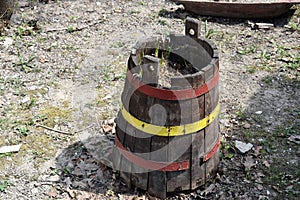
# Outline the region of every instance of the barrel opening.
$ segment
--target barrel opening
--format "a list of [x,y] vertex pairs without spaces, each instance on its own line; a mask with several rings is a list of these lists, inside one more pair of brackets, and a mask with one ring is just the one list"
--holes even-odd
[[[153,87],[172,90],[173,89],[180,90],[178,89],[194,88],[198,87],[200,82],[205,79],[208,80],[214,75],[218,63],[216,63],[218,54],[215,46],[205,39],[199,38],[195,41],[195,40],[185,36],[173,34],[170,34],[169,37],[163,39],[158,37],[156,38],[148,39],[144,42],[138,43],[130,57],[128,64],[129,64],[128,68],[132,74],[138,74],[141,79],[141,81],[148,85]],[[148,67],[145,69],[145,64]]]

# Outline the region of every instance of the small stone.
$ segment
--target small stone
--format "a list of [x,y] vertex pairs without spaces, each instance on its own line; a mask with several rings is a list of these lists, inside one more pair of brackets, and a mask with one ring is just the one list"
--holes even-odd
[[261,111],[256,111],[255,114],[260,115],[264,112]]
[[32,194],[37,194],[39,192],[38,188],[33,188],[31,191]]
[[263,190],[263,186],[261,184],[257,184],[256,186],[258,190],[261,190],[259,191]]
[[34,85],[33,86],[29,86],[28,89],[28,90],[33,91],[38,89],[38,87]]
[[6,37],[4,41],[3,46],[6,48],[12,45],[14,41],[12,38],[8,37]]
[[264,162],[263,160],[263,163],[268,169],[270,166],[269,162],[265,160]]
[[72,184],[72,186],[76,188],[85,189],[89,188],[88,184],[82,181],[73,181]]
[[30,101],[30,97],[28,96],[24,97],[20,102],[20,104],[25,104],[29,102]]
[[60,176],[58,175],[52,175],[54,176],[49,176],[47,179],[47,181],[54,182],[58,182],[60,180]]
[[77,167],[70,173],[76,176],[82,176],[83,174],[80,168],[78,167]]
[[221,182],[222,180],[218,172],[216,175],[216,178],[215,178],[217,182]]
[[107,95],[103,98],[103,100],[107,100],[112,99],[112,95],[109,94]]
[[250,143],[246,143],[236,140],[235,142],[235,146],[241,153],[245,153],[249,151],[254,146]]
[[288,139],[288,140],[297,144],[300,144],[300,135],[291,135]]
[[245,129],[248,129],[252,126],[248,123],[245,123],[244,126]]
[[286,190],[292,190],[293,189],[293,185],[289,185],[291,186],[286,187]]

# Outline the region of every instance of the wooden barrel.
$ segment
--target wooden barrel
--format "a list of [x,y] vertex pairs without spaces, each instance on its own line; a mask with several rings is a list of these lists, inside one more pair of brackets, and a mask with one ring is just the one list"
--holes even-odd
[[[219,155],[218,150],[220,145],[218,119],[218,114],[220,109],[218,88],[219,72],[219,61],[217,49],[211,42],[206,39],[198,37],[199,25],[189,18],[186,25],[186,33],[192,37],[172,33],[168,38],[151,38],[136,45],[129,58],[126,80],[121,99],[121,107],[117,119],[117,125],[115,141],[115,147],[113,153],[113,167],[120,172],[120,176],[128,186],[134,186],[147,191],[152,195],[165,199],[168,192],[187,190],[192,190],[204,184],[216,171],[219,161]],[[151,55],[169,53],[169,59],[177,63],[193,65],[189,73],[179,76],[170,77],[170,87],[165,87],[159,84],[161,59]],[[168,50],[171,45],[172,49]]]

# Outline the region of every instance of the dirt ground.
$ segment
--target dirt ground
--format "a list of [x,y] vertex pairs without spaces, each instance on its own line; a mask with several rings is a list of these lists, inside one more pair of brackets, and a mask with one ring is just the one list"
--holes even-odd
[[[134,44],[143,38],[172,32],[184,33],[184,18],[191,15],[180,6],[169,1],[157,0],[148,1],[138,0],[93,1],[89,0],[57,1],[39,1],[19,0],[9,23],[0,25],[0,146],[23,144],[18,152],[0,154],[0,199],[147,199],[151,197],[143,191],[136,189],[129,189],[117,179],[117,174],[109,168],[110,162],[106,158],[113,141],[113,119],[118,112],[120,97],[123,88],[127,59]],[[198,190],[169,194],[169,199],[295,199],[300,196],[299,145],[300,141],[300,6],[294,6],[289,13],[276,19],[254,20],[220,18],[193,16],[201,20],[203,35],[215,43],[220,53],[220,100],[221,104],[220,127],[222,138],[221,161],[216,177]],[[242,154],[235,145],[236,141],[253,144],[251,150]],[[275,27],[259,28],[257,23],[271,23]]]

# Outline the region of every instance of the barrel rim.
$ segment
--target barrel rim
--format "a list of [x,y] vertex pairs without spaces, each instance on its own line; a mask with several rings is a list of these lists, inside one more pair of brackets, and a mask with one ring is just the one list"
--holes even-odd
[[[207,73],[214,68],[213,70],[219,68],[219,53],[217,48],[215,44],[211,41],[206,38],[200,37],[194,40],[198,43],[200,44],[211,57],[211,59],[209,63],[205,66],[201,68],[197,68],[199,69],[197,72],[180,76],[175,76],[171,77],[171,83],[175,81],[186,80],[190,79],[193,80],[200,80],[203,79],[203,73],[205,74]],[[132,51],[131,52],[128,62],[128,71],[134,70],[141,67],[139,60],[141,60],[142,52],[146,50],[151,51],[149,50],[154,50],[154,48],[147,48],[147,46],[151,46],[150,43],[152,46],[156,46],[152,44],[160,44],[160,42],[165,45],[168,42],[166,42],[160,37],[150,37],[136,44]],[[169,37],[188,37],[182,34],[176,34],[172,33]],[[196,84],[198,86],[197,81],[194,85],[193,81],[188,87],[192,86],[194,89]],[[209,79],[205,77],[204,78],[204,82],[210,81],[209,80]],[[160,47],[159,50],[163,50]],[[156,86],[156,88],[160,88],[158,87]],[[182,88],[180,89],[184,89],[186,88]],[[172,85],[171,88],[169,89],[172,89]]]

